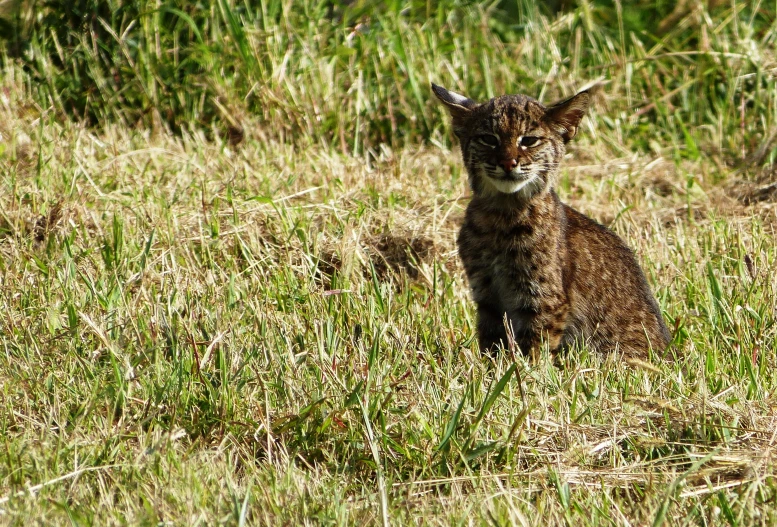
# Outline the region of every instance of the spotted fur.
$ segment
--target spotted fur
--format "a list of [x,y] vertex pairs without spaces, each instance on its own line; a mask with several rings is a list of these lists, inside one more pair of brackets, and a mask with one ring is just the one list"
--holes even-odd
[[650,348],[662,351],[671,339],[654,297],[632,252],[616,234],[560,201],[555,191],[566,143],[575,135],[589,103],[589,93],[583,92],[549,107],[523,95],[505,95],[481,104],[433,84],[433,91],[450,112],[473,193],[458,240],[460,254],[478,311],[478,332],[481,351],[491,351],[507,344],[507,326],[523,353],[536,352],[544,341],[554,353],[581,342],[596,351],[607,352],[618,350],[629,356],[645,356]]

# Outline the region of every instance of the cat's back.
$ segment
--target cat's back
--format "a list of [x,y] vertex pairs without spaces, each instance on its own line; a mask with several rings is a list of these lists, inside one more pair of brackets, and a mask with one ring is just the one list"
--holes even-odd
[[565,204],[563,204],[566,220],[566,240],[570,280],[569,287],[574,317],[585,334],[594,334],[601,342],[599,347],[611,347],[617,342],[627,350],[644,352],[649,345],[656,349],[662,349],[669,343],[670,336],[645,276],[641,269],[633,252],[620,237],[609,229]]

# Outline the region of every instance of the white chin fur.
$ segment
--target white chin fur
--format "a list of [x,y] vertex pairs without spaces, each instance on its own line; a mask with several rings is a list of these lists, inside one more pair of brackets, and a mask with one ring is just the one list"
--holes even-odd
[[498,191],[505,194],[514,194],[522,191],[530,191],[531,189],[530,185],[536,182],[537,177],[536,175],[532,175],[525,179],[517,181],[509,180],[499,180],[487,178],[487,181]]

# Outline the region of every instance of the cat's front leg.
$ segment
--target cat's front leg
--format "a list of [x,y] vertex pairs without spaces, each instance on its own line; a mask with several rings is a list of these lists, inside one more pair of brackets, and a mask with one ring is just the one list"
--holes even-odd
[[502,348],[511,350],[515,346],[515,350],[528,356],[533,350],[539,350],[541,341],[539,332],[535,333],[531,329],[531,324],[528,317],[524,314],[508,313],[487,302],[480,302],[478,306],[478,332],[481,351],[485,353],[492,353]]
[[508,347],[507,331],[505,330],[504,319],[505,314],[491,304],[484,302],[479,302],[477,305],[478,318],[477,329],[480,348],[482,353],[487,353],[491,354],[497,351],[502,347]]

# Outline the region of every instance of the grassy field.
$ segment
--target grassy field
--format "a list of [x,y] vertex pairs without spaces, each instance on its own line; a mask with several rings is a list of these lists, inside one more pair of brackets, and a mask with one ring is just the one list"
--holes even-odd
[[[777,521],[777,251],[774,240],[777,217],[777,26],[774,2],[635,3],[579,1],[569,8],[540,13],[531,3],[389,2],[379,9],[364,3],[218,0],[205,9],[167,0],[96,2],[81,0],[65,10],[56,2],[1,4],[0,158],[0,525],[774,525]],[[563,357],[480,356],[475,339],[474,313],[454,242],[469,192],[446,116],[428,91],[431,80],[476,98],[520,91],[550,102],[596,80],[605,83],[562,168],[561,198],[617,231],[638,253],[674,337],[674,359],[631,362],[578,350]]]

